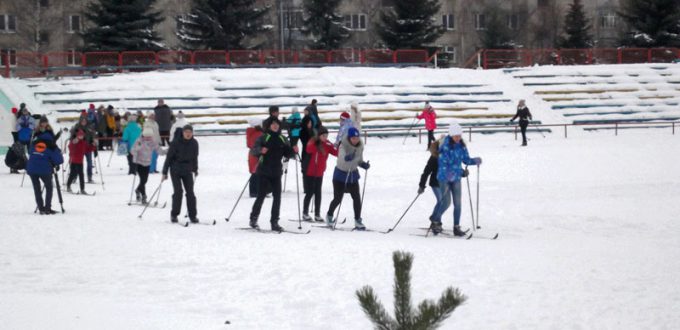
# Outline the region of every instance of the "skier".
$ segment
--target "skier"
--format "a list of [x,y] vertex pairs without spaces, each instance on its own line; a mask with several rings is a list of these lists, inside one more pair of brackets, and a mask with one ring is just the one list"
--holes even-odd
[[529,124],[530,120],[532,120],[532,116],[528,108],[525,103],[525,100],[521,99],[517,106],[517,111],[514,117],[510,121],[512,124],[519,116],[519,123],[521,130],[523,141],[522,146],[527,146],[526,130]]
[[360,191],[358,182],[360,177],[357,167],[360,167],[366,170],[370,169],[370,164],[363,161],[363,154],[364,146],[360,138],[360,133],[356,128],[352,127],[348,130],[347,137],[342,140],[338,151],[337,162],[333,177],[333,183],[334,197],[330,204],[326,217],[326,222],[328,226],[333,226],[334,222],[333,215],[335,209],[343,199],[344,193],[349,192],[353,200],[353,204],[355,223],[355,228],[361,230],[365,229],[361,216],[361,208],[362,210]]
[[436,114],[434,108],[427,101],[425,104],[425,108],[420,115],[417,115],[416,118],[425,120],[425,126],[428,133],[428,141],[427,148],[429,149],[430,144],[435,140],[434,131],[437,127],[436,122]]
[[291,147],[289,142],[280,132],[281,122],[276,118],[270,118],[269,127],[264,134],[256,142],[254,146],[251,150],[251,154],[259,158],[259,163],[257,167],[257,173],[259,181],[259,185],[256,199],[251,210],[249,226],[259,230],[258,220],[262,205],[267,192],[271,192],[273,199],[270,222],[272,231],[283,231],[284,229],[278,224],[281,198],[282,157],[292,158],[299,152],[297,147]]
[[[52,178],[54,169],[59,167],[63,162],[63,158],[61,152],[57,146],[51,134],[44,133],[38,135],[31,146],[30,155],[27,166],[27,172],[30,176],[33,187],[36,202],[39,211],[41,215],[46,215],[56,214],[56,211],[51,209],[51,204],[53,191]],[[44,201],[42,197],[40,181],[44,184],[46,195]]]
[[169,144],[169,139],[172,122],[173,113],[171,109],[165,104],[163,99],[158,99],[157,105],[154,109],[155,119],[157,121],[162,144],[164,147],[167,141]]
[[[49,139],[42,138],[46,141],[48,141],[49,147],[53,146],[50,144],[56,144],[57,137],[54,132],[49,122],[48,118],[43,114],[39,119],[38,124],[36,128],[33,133],[31,140],[31,144],[35,143],[39,137],[44,136],[49,136]],[[61,133],[59,131],[59,136]]]
[[432,233],[439,234],[442,230],[441,216],[448,207],[448,200],[452,199],[454,207],[453,215],[454,221],[454,236],[464,236],[465,232],[460,229],[460,218],[462,209],[461,196],[461,178],[464,173],[461,163],[468,165],[481,165],[482,159],[478,157],[470,159],[467,148],[462,138],[462,127],[456,123],[452,123],[449,128],[449,134],[444,139],[439,147],[439,154],[437,178],[440,185],[441,195],[440,201],[437,205],[434,214],[430,217]]
[[322,124],[321,120],[318,114],[317,104],[317,100],[313,99],[309,105],[305,108],[309,113],[312,123],[313,129],[316,131]]
[[171,222],[178,222],[177,218],[181,211],[182,197],[183,192],[182,185],[186,191],[188,215],[192,223],[198,223],[196,204],[196,198],[194,192],[194,176],[198,176],[198,166],[199,144],[193,136],[193,127],[187,124],[183,129],[183,134],[182,138],[171,143],[165,161],[162,172],[163,176],[161,180],[166,181],[169,169],[173,186],[173,191],[171,217]]
[[98,140],[98,150],[103,151],[109,144],[111,136],[107,136],[107,120],[105,107],[102,105],[97,109],[96,116],[97,120],[96,121],[95,130],[97,134]]
[[145,187],[151,170],[150,166],[153,160],[153,155],[164,154],[164,150],[160,146],[160,139],[150,126],[146,126],[142,132],[142,137],[136,141],[132,148],[131,153],[139,178],[139,184],[135,190],[137,201],[147,205],[147,196]]
[[171,143],[176,139],[182,138],[181,137],[183,133],[183,127],[187,125],[189,125],[189,123],[185,118],[185,114],[180,110],[177,115],[173,124],[170,130],[170,135],[169,142]]
[[356,102],[352,102],[350,108],[350,115],[355,128],[357,128],[360,132],[362,129],[361,123],[362,119],[361,112],[358,107],[358,105]]
[[[92,145],[96,145],[95,136],[95,132],[93,127],[89,121],[87,115],[81,115],[79,121],[71,128],[70,133],[70,139],[74,139],[78,131],[81,130],[84,132],[84,138],[87,144]],[[93,160],[92,155],[94,150],[95,155],[99,155],[97,149],[91,150],[88,147],[84,155],[87,163],[87,167],[86,171],[87,175],[87,183],[94,183],[92,176],[93,174]],[[80,164],[82,165],[82,161]]]
[[31,141],[32,135],[35,128],[35,120],[30,114],[27,108],[23,108],[20,112],[20,114],[16,122],[16,126],[18,141],[27,147]]
[[346,112],[342,112],[340,116],[340,125],[336,138],[335,143],[336,147],[340,145],[341,141],[344,139],[347,134],[348,130],[352,127],[354,127],[353,124],[351,117],[350,119],[350,114]]
[[338,150],[328,139],[328,129],[322,126],[320,126],[318,135],[309,140],[306,151],[309,155],[309,163],[307,169],[303,177],[303,184],[305,193],[303,211],[303,221],[312,221],[312,217],[308,215],[309,205],[314,195],[315,215],[314,220],[318,222],[323,222],[324,220],[320,215],[321,207],[322,189],[323,177],[326,167],[326,165],[329,154],[338,157]]
[[249,182],[249,194],[251,198],[257,197],[257,193],[259,184],[258,180],[258,176],[256,175],[256,171],[258,163],[258,158],[250,153],[250,150],[254,147],[255,143],[263,133],[261,125],[262,121],[256,118],[249,118],[248,120],[249,126],[246,130],[246,143],[248,150],[248,160],[249,172],[251,175]]
[[87,194],[85,190],[85,185],[83,163],[84,158],[87,153],[95,149],[95,145],[87,141],[86,133],[83,129],[79,128],[74,137],[71,138],[68,146],[69,152],[69,175],[66,184],[67,192],[72,193],[71,185],[78,176],[80,187],[80,194]]
[[128,118],[129,120],[124,129],[123,130],[122,140],[121,143],[127,144],[128,150],[127,158],[129,167],[128,175],[135,175],[135,167],[132,161],[132,156],[130,152],[134,144],[141,134],[142,128],[137,122],[137,117],[135,114],[131,114]]
[[293,107],[291,115],[286,120],[289,132],[290,142],[292,146],[297,146],[297,143],[300,137],[301,123],[301,117],[297,107]]
[[[268,118],[263,121],[262,126],[262,127],[265,132],[269,130],[269,126],[274,119],[278,121],[279,113],[279,107],[277,106],[270,106],[268,110],[269,116]],[[281,128],[281,125],[279,120],[279,128]]]
[[[143,125],[142,132],[147,128],[151,129],[153,141],[155,141],[158,145],[162,145],[162,137],[160,133],[159,126],[155,119],[155,113],[148,110],[146,119]],[[149,166],[149,173],[158,173],[157,168],[157,163],[158,155],[157,148],[154,148],[152,152],[151,162]],[[170,131],[168,128],[168,132]]]
[[429,176],[429,186],[431,187],[436,199],[435,206],[430,217],[434,216],[436,209],[438,203],[443,202],[442,206],[445,211],[450,205],[450,200],[448,198],[442,201],[441,194],[440,186],[437,179],[438,169],[439,147],[444,140],[443,136],[441,139],[434,142],[430,145],[430,154],[431,154],[420,178],[418,194],[422,194],[424,192],[428,178]]
[[309,141],[314,135],[314,132],[312,120],[308,110],[306,108],[304,111],[304,116],[301,122],[300,139],[302,147],[301,158],[301,169],[303,176],[306,172],[307,165],[309,161],[309,155],[306,151],[306,148]]

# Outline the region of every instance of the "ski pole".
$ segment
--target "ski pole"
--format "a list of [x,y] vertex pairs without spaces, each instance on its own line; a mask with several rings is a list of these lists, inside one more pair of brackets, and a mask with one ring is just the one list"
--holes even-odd
[[228,222],[233,214],[234,211],[238,204],[250,181],[250,177],[249,177],[240,194],[228,217],[224,218],[226,219],[224,220]]
[[480,218],[479,209],[479,203],[480,183],[480,167],[481,166],[477,165],[477,191],[476,210],[477,214],[476,223],[476,227],[477,229],[481,229],[481,227],[479,225],[479,216]]
[[[44,192],[45,188],[44,184],[41,190],[41,196],[43,192]],[[37,205],[34,211],[34,213],[38,213],[37,212],[39,208]]]
[[[411,130],[415,125],[420,122],[420,121],[421,120],[416,117],[418,116],[414,117],[413,121],[411,125],[407,131],[407,132],[406,136],[405,136],[402,144],[405,145],[406,140],[409,135]],[[416,119],[418,119],[418,122],[416,123]]]
[[[366,169],[365,172],[366,172],[364,180],[363,188],[362,189],[361,202],[361,206],[363,209],[363,204],[365,193],[366,186],[368,174],[368,169]],[[366,163],[370,163],[370,161]]]
[[[97,160],[97,163],[99,167],[100,181],[101,179],[102,188],[105,192],[105,185],[102,168],[101,167],[101,160],[100,158],[98,162]],[[98,159],[98,152],[97,155],[95,158],[96,159]]]
[[[475,212],[473,208],[473,203],[471,197],[471,193],[469,179],[469,173],[468,176],[466,176],[467,187],[469,198],[471,210],[470,212],[471,212],[472,227],[473,231],[475,230],[476,226],[475,219],[475,215],[474,217]],[[467,169],[467,165],[465,169],[466,171]]]
[[20,187],[23,187],[24,182],[26,174],[26,170],[24,170],[24,172],[22,176],[22,179]]
[[285,173],[284,179],[283,192],[287,191],[286,190],[287,176],[288,170],[287,172],[288,166],[288,161],[285,162],[284,175]]
[[136,180],[137,174],[136,170],[134,173],[132,187],[131,186],[130,198],[128,204],[129,206],[132,205],[132,200],[133,194],[135,187]]
[[[162,185],[164,181],[162,179],[158,187],[155,189],[149,200],[152,200],[156,194],[158,194]],[[148,207],[150,203],[146,203],[145,207],[144,208],[138,217],[140,219],[142,219],[143,214],[144,214]]]
[[533,125],[536,129],[537,127],[537,131],[543,136],[544,139],[546,137],[544,133],[541,131],[540,127],[539,127],[534,124]]
[[[158,194],[156,196],[156,201],[154,203],[154,207],[158,205],[160,196],[161,195],[160,193],[161,189],[159,188]],[[149,199],[150,202],[153,199]]]
[[63,205],[63,199],[59,182],[58,178],[58,174],[55,172],[53,172],[56,185],[56,187],[58,198],[59,200],[62,213],[62,214],[66,212],[65,211]]
[[298,213],[298,218],[299,224],[298,229],[300,230],[302,229],[301,222],[300,200],[299,180],[298,167],[298,159],[299,157],[296,152],[295,164],[296,182],[297,203]]
[[113,141],[114,143],[113,137],[111,141],[112,145],[112,148],[109,159],[107,165],[107,167],[110,167],[110,165],[112,158],[113,154],[116,152],[118,144],[116,139],[115,143],[116,141],[116,148],[113,148]]
[[384,232],[382,232],[380,233],[387,234],[391,232],[396,228],[407,213],[414,204],[421,194],[417,194],[417,195],[404,212],[393,227]]

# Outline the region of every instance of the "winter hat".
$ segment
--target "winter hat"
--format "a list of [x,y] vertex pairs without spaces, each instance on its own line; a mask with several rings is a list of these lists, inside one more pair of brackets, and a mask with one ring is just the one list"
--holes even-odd
[[86,110],[82,110],[80,114],[80,117],[86,117],[87,115],[87,114]]
[[107,109],[109,110],[113,110],[115,108],[111,105],[108,105]]
[[185,117],[185,116],[183,112],[181,111],[179,111],[176,117],[180,119],[186,118]]
[[193,132],[193,127],[189,124],[188,124],[183,127],[183,131],[184,131],[188,130]]
[[149,127],[145,127],[142,132],[142,136],[148,137],[153,136],[153,129],[152,129]]
[[328,134],[329,132],[327,128],[323,126],[319,128],[318,134],[319,136],[324,134]]
[[135,114],[130,114],[128,118],[129,123],[130,122],[138,120],[137,119],[137,115]]
[[350,107],[354,109],[358,109],[358,103],[355,101],[353,101],[350,106]]
[[248,118],[247,121],[250,127],[254,127],[259,126],[262,124],[262,120],[258,118]]
[[155,113],[152,111],[147,111],[146,116],[148,118],[155,117]]
[[350,138],[355,137],[359,137],[360,135],[360,133],[358,129],[354,127],[350,127],[348,131],[348,137]]
[[43,115],[43,116],[40,117],[39,122],[40,123],[47,123],[49,122],[47,117]]
[[348,119],[350,118],[350,114],[347,112],[342,112],[340,116],[341,119]]
[[279,112],[279,107],[277,106],[270,106],[268,110],[269,114],[271,115],[276,112]]
[[463,132],[462,128],[458,123],[454,122],[449,127],[449,136],[457,136],[455,135],[461,136]]
[[21,103],[20,106],[20,110],[26,109],[26,104],[25,103]]
[[91,103],[90,105],[89,103],[89,109],[91,110],[95,110],[95,105]]
[[11,111],[12,111],[12,114],[16,114],[18,111],[19,110],[15,107],[13,107]]

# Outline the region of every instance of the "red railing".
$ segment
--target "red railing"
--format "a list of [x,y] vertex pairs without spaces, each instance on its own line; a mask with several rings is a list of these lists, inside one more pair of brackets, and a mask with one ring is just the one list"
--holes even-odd
[[482,51],[482,67],[487,69],[517,67],[537,65],[573,65],[596,64],[622,64],[645,63],[669,63],[680,59],[680,48],[596,48],[594,49],[524,49],[502,50],[488,49]]

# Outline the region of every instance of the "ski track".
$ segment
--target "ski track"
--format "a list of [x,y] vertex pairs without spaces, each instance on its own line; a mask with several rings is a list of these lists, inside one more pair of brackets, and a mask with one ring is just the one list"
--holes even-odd
[[[34,202],[29,180],[19,189],[20,176],[0,173],[0,191],[4,199],[0,215],[0,320],[6,329],[142,328],[147,329],[371,329],[353,293],[364,285],[372,285],[389,312],[393,313],[391,252],[404,249],[415,255],[412,277],[414,303],[439,297],[447,285],[459,288],[469,299],[443,323],[442,329],[674,329],[680,321],[678,217],[680,210],[679,138],[658,130],[633,130],[620,134],[571,132],[568,140],[557,134],[531,137],[528,148],[520,148],[510,134],[475,136],[469,147],[471,156],[482,156],[480,219],[480,235],[501,232],[498,241],[411,237],[426,225],[435,200],[428,188],[393,233],[345,232],[313,228],[309,235],[263,235],[233,229],[245,226],[253,199],[244,196],[229,223],[224,221],[248,176],[244,137],[200,137],[200,174],[196,184],[199,218],[206,222],[218,219],[217,226],[172,226],[169,221],[170,205],[165,209],[148,209],[141,220],[137,218],[143,208],[127,206],[132,178],[126,175],[126,159],[114,155],[111,167],[103,166],[107,190],[90,184],[87,191],[99,191],[94,198],[64,194],[66,215],[34,216]],[[428,158],[424,145],[411,138],[404,147],[401,139],[369,139],[364,158],[371,161],[363,218],[369,228],[383,230],[391,227],[415,196],[419,177]],[[292,170],[282,204],[281,223],[288,231],[297,230],[297,224],[284,220],[298,217]],[[335,161],[331,158],[324,182],[323,215],[332,197],[331,175]],[[340,217],[350,217],[344,227],[352,227],[351,200],[346,194]],[[463,227],[470,225],[467,189],[463,181]],[[259,224],[267,230],[271,199],[265,201]],[[172,191],[169,180],[161,192],[160,202],[170,202]],[[150,175],[147,191],[153,191],[160,180],[160,175]],[[476,168],[471,168],[470,185],[475,196]],[[451,229],[451,209],[445,214],[444,227]],[[55,191],[53,209],[60,209]],[[99,153],[107,161],[108,152]]]

